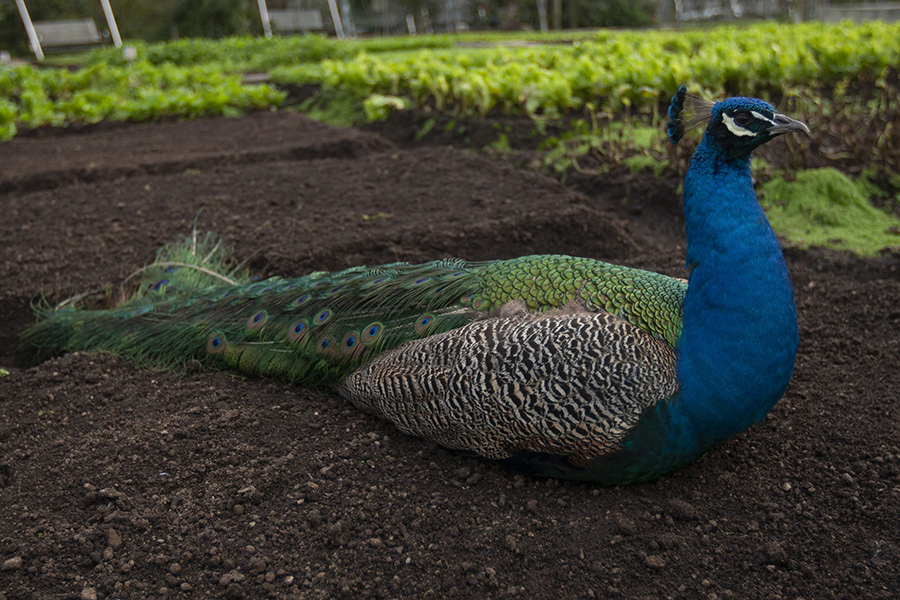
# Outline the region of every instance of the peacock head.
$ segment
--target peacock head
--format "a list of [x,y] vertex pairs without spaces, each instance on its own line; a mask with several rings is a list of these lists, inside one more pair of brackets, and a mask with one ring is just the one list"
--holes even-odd
[[666,132],[673,143],[677,143],[687,129],[706,123],[705,138],[719,149],[722,155],[730,159],[745,159],[758,147],[781,134],[793,132],[811,133],[804,123],[779,113],[767,102],[754,98],[734,97],[715,103],[687,93],[686,87],[682,85],[672,100],[668,113],[670,118]]

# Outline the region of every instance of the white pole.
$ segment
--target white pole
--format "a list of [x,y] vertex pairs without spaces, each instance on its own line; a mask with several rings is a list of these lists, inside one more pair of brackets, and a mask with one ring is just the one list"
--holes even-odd
[[329,7],[334,24],[335,30],[336,35],[338,39],[344,39],[344,34],[343,27],[337,5],[336,0],[328,0]]
[[537,6],[539,19],[540,29],[543,32],[547,32],[549,28],[548,29],[547,6],[547,0],[537,0]]
[[266,38],[272,38],[272,32],[271,25],[267,8],[266,0],[258,0],[259,11],[262,23],[264,30],[264,34]]
[[109,0],[101,0],[102,5],[113,42],[117,48],[122,46],[122,42],[113,11],[109,3]]
[[349,0],[342,0],[342,23],[345,33],[349,35],[352,39],[356,37],[355,28],[353,22],[352,13]]
[[43,60],[44,56],[39,39],[35,30],[26,6],[24,0],[16,0],[16,4],[17,6],[29,39],[30,46],[35,55],[38,60]]

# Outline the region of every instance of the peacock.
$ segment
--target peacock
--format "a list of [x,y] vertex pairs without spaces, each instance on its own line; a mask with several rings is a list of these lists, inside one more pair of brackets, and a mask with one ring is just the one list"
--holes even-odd
[[684,465],[761,420],[782,396],[792,374],[799,338],[793,290],[780,245],[756,199],[750,170],[751,151],[782,133],[810,131],[804,123],[784,116],[763,100],[736,96],[716,103],[691,95],[681,85],[669,107],[668,137],[676,144],[690,127],[707,124],[684,181],[688,281],[581,257],[538,255],[484,262],[447,259],[421,264],[398,263],[254,281],[231,261],[218,237],[198,234],[164,248],[112,308],[88,309],[75,302],[44,309],[22,338],[41,358],[77,350],[102,351],[127,357],[154,368],[173,369],[192,361],[253,376],[330,388],[361,409],[390,421],[402,432],[530,474],[619,485],[648,481]]

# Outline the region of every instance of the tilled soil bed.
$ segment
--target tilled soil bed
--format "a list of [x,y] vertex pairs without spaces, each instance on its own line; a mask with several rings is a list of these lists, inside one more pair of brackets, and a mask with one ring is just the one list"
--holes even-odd
[[796,289],[802,340],[794,378],[785,396],[764,422],[675,473],[649,484],[616,489],[523,476],[404,435],[331,394],[197,369],[182,373],[154,372],[112,356],[77,353],[31,366],[16,349],[17,334],[32,318],[30,304],[42,295],[53,301],[123,279],[165,243],[197,227],[222,233],[257,274],[291,276],[354,265],[455,256],[481,260],[541,252],[583,255],[683,276],[684,241],[676,182],[616,172],[575,190],[550,178],[450,146],[405,144],[368,131],[334,129],[291,113],[260,113],[243,118],[106,126],[31,134],[0,146],[0,365],[11,373],[0,381],[0,598],[705,598],[765,599],[896,598],[900,595],[900,307],[900,255],[863,260],[844,254],[788,249],[787,258]]

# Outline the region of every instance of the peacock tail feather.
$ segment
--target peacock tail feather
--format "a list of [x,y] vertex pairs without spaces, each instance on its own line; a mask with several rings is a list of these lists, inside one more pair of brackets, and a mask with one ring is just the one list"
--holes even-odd
[[209,233],[198,241],[196,234],[162,249],[154,262],[141,271],[140,283],[130,290],[126,300],[112,309],[91,311],[74,308],[43,309],[40,320],[26,331],[24,339],[41,357],[77,350],[105,351],[130,358],[155,368],[176,368],[191,360],[249,375],[281,379],[306,385],[333,385],[381,353],[408,341],[450,331],[516,300],[537,313],[578,302],[590,311],[603,310],[615,314],[674,346],[680,332],[680,310],[686,288],[685,282],[653,273],[582,258],[539,255],[505,261],[475,262],[447,259],[421,264],[396,263],[372,267],[356,267],[336,272],[315,272],[301,278],[249,282],[246,272],[236,269],[221,249],[215,263],[208,256],[222,245]]

